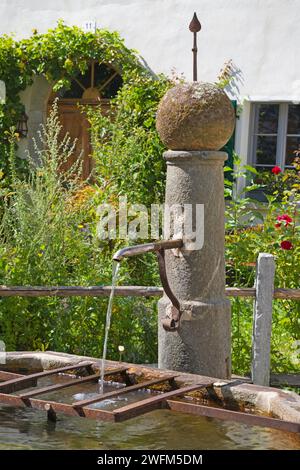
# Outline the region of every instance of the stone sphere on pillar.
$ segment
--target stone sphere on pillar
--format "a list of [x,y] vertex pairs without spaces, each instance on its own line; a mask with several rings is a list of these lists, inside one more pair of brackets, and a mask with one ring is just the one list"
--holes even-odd
[[156,127],[163,143],[171,150],[218,150],[224,146],[230,138],[234,130],[235,118],[235,113],[230,100],[224,91],[215,84],[200,82],[192,82],[177,85],[166,92],[158,107],[156,122]]

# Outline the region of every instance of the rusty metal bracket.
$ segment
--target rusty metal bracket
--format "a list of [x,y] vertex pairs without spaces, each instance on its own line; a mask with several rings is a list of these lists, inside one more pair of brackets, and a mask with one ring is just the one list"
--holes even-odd
[[168,281],[166,270],[165,259],[165,249],[162,248],[157,251],[157,256],[158,260],[160,277],[162,284],[164,290],[167,296],[170,300],[172,304],[171,308],[170,315],[165,317],[162,321],[163,328],[167,331],[173,332],[178,330],[181,314],[179,301],[172,291]]

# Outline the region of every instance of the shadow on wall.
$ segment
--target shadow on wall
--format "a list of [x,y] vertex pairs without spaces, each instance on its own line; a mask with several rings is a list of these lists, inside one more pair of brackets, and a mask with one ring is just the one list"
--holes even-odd
[[233,96],[238,97],[240,94],[240,87],[244,85],[244,79],[242,71],[238,66],[231,61],[231,74],[229,82],[227,86],[226,85],[226,90]]
[[230,94],[232,98],[237,98],[240,94],[240,87],[244,85],[244,78],[241,69],[231,60],[226,61],[220,71],[218,77],[218,84],[223,88]]

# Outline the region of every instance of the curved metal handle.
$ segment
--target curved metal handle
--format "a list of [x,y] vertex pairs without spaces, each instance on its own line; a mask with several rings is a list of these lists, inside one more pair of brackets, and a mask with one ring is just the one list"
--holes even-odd
[[171,331],[172,332],[178,330],[181,314],[180,309],[180,305],[179,301],[172,291],[168,281],[166,270],[165,261],[165,250],[160,248],[157,252],[157,256],[158,260],[160,276],[163,288],[166,294],[170,300],[172,304],[170,317],[165,317],[162,321],[163,328],[167,331]]

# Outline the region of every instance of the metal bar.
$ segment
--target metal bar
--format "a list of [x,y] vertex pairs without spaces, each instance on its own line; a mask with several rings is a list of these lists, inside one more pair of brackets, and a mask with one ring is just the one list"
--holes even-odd
[[250,414],[247,413],[229,410],[203,405],[172,400],[167,400],[167,406],[170,410],[182,412],[199,416],[204,416],[218,419],[244,423],[248,425],[267,427],[296,433],[300,432],[300,423],[291,422],[269,417]]
[[12,379],[20,378],[25,376],[23,374],[19,374],[0,370],[0,379],[2,382],[2,380],[6,381]]
[[180,315],[180,305],[179,301],[175,295],[172,291],[168,281],[167,272],[166,274],[165,255],[165,249],[161,249],[157,251],[157,256],[158,260],[160,277],[163,288],[165,293],[168,297],[173,305],[177,310],[178,312],[179,317]]
[[0,380],[2,380],[7,381],[12,379],[16,379],[20,377],[26,377],[27,381],[22,384],[19,385],[21,386],[16,386],[15,389],[17,390],[25,388],[35,387],[37,384],[37,380],[35,379],[29,379],[25,376],[22,374],[18,374],[4,371],[0,371]]
[[135,384],[131,386],[124,387],[124,388],[105,393],[106,394],[99,394],[92,398],[72,403],[72,406],[76,407],[76,408],[89,405],[95,403],[102,401],[108,398],[125,394],[148,387],[173,379],[177,376],[176,375],[155,379],[145,382],[139,384]]
[[116,368],[108,370],[105,370],[104,375],[105,377],[110,376],[111,376],[119,374],[124,374],[128,369],[128,367],[119,367],[121,368]]
[[[74,386],[80,384],[87,383],[99,379],[100,375],[98,372],[97,374],[93,374],[86,377],[78,378],[74,380],[64,383],[60,384],[56,384],[46,387],[45,387],[19,395],[22,398],[34,397],[35,396],[47,393],[51,393],[54,391]],[[111,376],[126,372],[127,368],[122,367],[117,369],[105,371],[104,376]]]
[[201,29],[201,25],[197,17],[196,13],[194,13],[194,15],[191,22],[190,21],[189,28],[190,30],[193,34],[193,46],[192,50],[193,54],[193,81],[197,81],[197,54],[198,50],[197,45],[197,34]]
[[157,251],[157,256],[159,268],[159,272],[162,285],[165,293],[171,302],[172,306],[170,312],[162,320],[162,324],[163,328],[167,331],[174,332],[179,328],[179,324],[181,315],[180,307],[180,303],[179,301],[173,292],[169,284],[166,270],[165,257],[165,249],[161,249]]
[[52,422],[55,423],[57,422],[57,415],[52,406],[48,403],[46,403],[45,407],[45,411],[47,411],[47,420]]
[[[22,384],[27,384],[29,379],[37,379],[57,374],[57,373],[64,372],[85,367],[91,366],[94,362],[90,362],[84,361],[86,362],[79,363],[75,365],[71,365],[59,368],[49,370],[38,373],[33,374],[13,379],[0,383],[0,391],[5,391],[5,393],[9,393],[15,391],[14,385],[20,386]],[[25,388],[24,386],[21,388]]]
[[31,398],[24,400],[21,397],[14,395],[0,393],[0,403],[3,403],[12,406],[35,409],[43,411],[48,411],[49,407],[55,412],[60,412],[72,416],[76,416],[83,417],[91,419],[96,419],[104,421],[115,421],[115,418],[113,412],[98,409],[86,408],[75,409],[72,405],[68,404]]
[[193,54],[193,81],[197,81],[197,54],[198,50],[197,45],[197,34],[195,31],[193,34],[193,46],[192,50]]
[[114,410],[114,415],[117,422],[126,420],[148,412],[161,408],[163,404],[167,399],[172,397],[181,396],[190,392],[195,391],[211,386],[214,383],[210,383],[202,384],[196,384],[188,386],[175,390],[157,395],[141,401],[127,405],[118,409]]
[[181,248],[183,245],[183,239],[173,239],[171,240],[163,240],[156,242],[128,246],[121,249],[116,252],[113,257],[113,260],[119,262],[126,257],[131,257],[140,255],[151,252],[156,252],[162,249],[168,249]]
[[98,374],[94,374],[86,377],[80,378],[63,383],[51,385],[51,386],[40,388],[35,390],[20,394],[19,396],[22,398],[28,398],[47,393],[51,393],[55,391],[74,386],[79,384],[83,384],[89,382],[100,379],[99,378],[99,372]]

